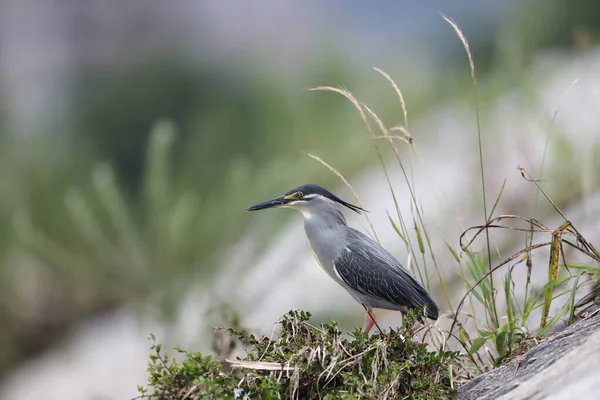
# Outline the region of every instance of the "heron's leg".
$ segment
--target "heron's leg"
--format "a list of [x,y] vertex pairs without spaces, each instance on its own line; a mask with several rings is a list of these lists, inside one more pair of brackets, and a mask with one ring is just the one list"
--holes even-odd
[[376,326],[380,332],[380,333],[384,332],[382,330],[377,323],[374,315],[372,311],[370,310],[363,304],[363,306],[366,310],[366,314],[364,328],[365,333],[369,333],[373,326]]
[[365,314],[365,319],[363,327],[363,331],[367,333],[369,333],[372,328],[374,325],[373,319],[370,316],[368,310]]

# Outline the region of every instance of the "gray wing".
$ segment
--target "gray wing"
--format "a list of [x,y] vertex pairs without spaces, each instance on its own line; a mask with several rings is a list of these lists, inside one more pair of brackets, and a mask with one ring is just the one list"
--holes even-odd
[[361,232],[349,228],[346,247],[334,262],[334,268],[342,280],[353,289],[365,295],[410,308],[422,308],[426,307],[427,317],[436,320],[438,316],[438,308],[427,292],[391,254]]

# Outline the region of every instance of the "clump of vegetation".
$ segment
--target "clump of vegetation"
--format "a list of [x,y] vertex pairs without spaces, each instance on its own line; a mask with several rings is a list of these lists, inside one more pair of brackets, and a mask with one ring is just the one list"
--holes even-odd
[[421,399],[451,399],[456,393],[453,377],[453,367],[458,365],[459,356],[457,352],[443,351],[431,351],[426,344],[414,342],[408,339],[417,334],[414,314],[408,316],[399,330],[370,336],[357,329],[351,335],[344,335],[335,321],[317,327],[309,324],[310,312],[291,311],[279,321],[280,328],[277,338],[257,337],[243,330],[222,329],[243,346],[247,354],[242,358],[220,361],[210,356],[175,349],[186,357],[180,362],[162,352],[161,345],[151,336],[153,342],[149,365],[149,385],[138,389],[143,399],[222,399],[235,397],[242,399]]

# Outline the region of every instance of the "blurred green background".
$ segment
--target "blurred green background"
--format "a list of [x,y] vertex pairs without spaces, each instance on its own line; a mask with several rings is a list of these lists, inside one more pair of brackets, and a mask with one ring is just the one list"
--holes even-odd
[[471,94],[463,47],[439,15],[440,11],[459,22],[471,44],[480,77],[488,77],[495,94],[517,86],[533,55],[546,49],[562,49],[568,54],[597,45],[600,34],[600,5],[594,1],[569,2],[565,0],[485,2],[435,1],[425,5],[410,1],[356,2],[258,2],[254,5],[229,2],[182,2],[178,6],[158,2],[106,2],[64,1],[59,5],[2,0],[0,4],[1,87],[0,134],[0,387],[5,373],[56,345],[82,320],[133,304],[143,315],[146,303],[158,304],[166,321],[174,315],[188,285],[208,285],[218,272],[220,256],[246,234],[262,235],[282,227],[291,215],[262,216],[255,232],[246,231],[251,216],[242,212],[246,206],[305,182],[334,185],[338,180],[303,152],[315,153],[350,177],[377,161],[363,126],[351,105],[336,95],[304,90],[319,85],[342,86],[359,93],[390,126],[403,121],[387,84],[370,69],[374,65],[387,71],[403,90],[413,121],[449,99]]

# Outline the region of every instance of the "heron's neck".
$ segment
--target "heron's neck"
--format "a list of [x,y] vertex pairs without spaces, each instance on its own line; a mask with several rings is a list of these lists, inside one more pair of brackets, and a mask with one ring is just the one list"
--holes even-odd
[[326,264],[327,260],[332,260],[338,257],[339,253],[343,247],[343,241],[346,237],[344,230],[348,229],[346,222],[341,210],[338,206],[337,210],[330,210],[326,211],[321,208],[318,211],[304,217],[304,228],[314,253],[322,265]]
[[326,204],[328,205],[312,209],[302,210],[305,222],[305,227],[311,226],[316,229],[334,229],[347,226],[347,222],[340,206],[336,204]]

